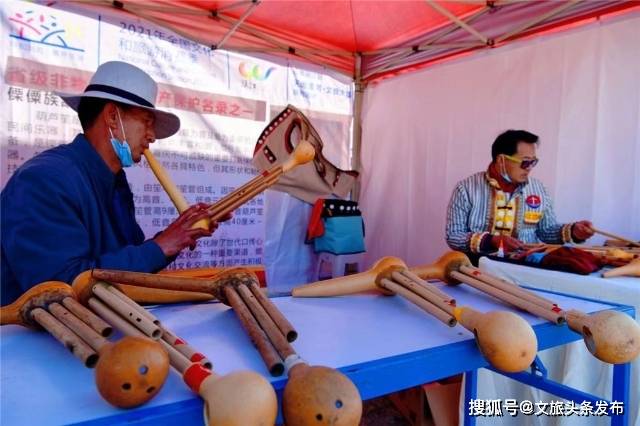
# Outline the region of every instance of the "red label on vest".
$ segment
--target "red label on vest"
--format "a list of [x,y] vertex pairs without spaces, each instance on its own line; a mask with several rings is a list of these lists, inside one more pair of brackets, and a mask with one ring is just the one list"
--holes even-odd
[[530,208],[534,208],[535,209],[540,207],[541,203],[541,198],[537,195],[529,195],[526,199],[526,203]]

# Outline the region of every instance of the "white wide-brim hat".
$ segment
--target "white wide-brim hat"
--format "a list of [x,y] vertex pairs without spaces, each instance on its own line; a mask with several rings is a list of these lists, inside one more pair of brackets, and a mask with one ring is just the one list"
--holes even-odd
[[149,110],[155,115],[155,135],[158,140],[169,137],[176,133],[180,127],[180,119],[174,114],[156,109],[154,104],[157,94],[157,84],[146,72],[128,63],[117,61],[112,61],[101,64],[91,79],[89,84],[82,94],[71,94],[54,92],[59,96],[76,112],[81,99],[85,97],[105,99]]

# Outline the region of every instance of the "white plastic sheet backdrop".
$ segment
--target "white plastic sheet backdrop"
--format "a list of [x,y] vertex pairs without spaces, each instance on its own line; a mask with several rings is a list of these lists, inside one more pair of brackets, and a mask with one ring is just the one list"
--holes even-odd
[[[589,219],[598,227],[636,240],[640,239],[640,47],[640,13],[593,24],[564,33],[547,35],[382,82],[366,90],[363,110],[362,185],[361,207],[368,232],[366,237],[367,251],[365,267],[385,255],[399,256],[410,265],[430,263],[447,249],[444,237],[445,213],[450,194],[456,182],[477,171],[485,170],[490,160],[490,146],[497,135],[507,129],[526,129],[540,135],[539,164],[532,174],[545,183],[554,201],[556,215],[561,222]],[[608,424],[608,419],[584,418],[523,417],[502,417],[499,424]],[[486,372],[480,375],[479,398],[509,398],[499,391],[507,379]],[[635,414],[630,423],[640,426],[640,420]],[[583,371],[585,386],[588,382],[589,369]],[[603,238],[595,237],[590,242],[600,243]],[[494,419],[480,419],[480,425]]]
[[[599,228],[640,240],[640,62],[640,13],[630,18],[587,26],[565,33],[543,36],[408,75],[386,80],[366,90],[363,110],[362,179],[361,207],[367,228],[376,231],[367,233],[367,265],[384,255],[397,255],[412,265],[431,262],[446,249],[444,234],[446,208],[451,192],[458,181],[475,172],[485,170],[491,160],[490,147],[496,136],[506,129],[526,129],[540,135],[539,162],[532,175],[544,182],[553,200],[557,219],[566,222],[589,218]],[[597,236],[592,242],[603,241]]]

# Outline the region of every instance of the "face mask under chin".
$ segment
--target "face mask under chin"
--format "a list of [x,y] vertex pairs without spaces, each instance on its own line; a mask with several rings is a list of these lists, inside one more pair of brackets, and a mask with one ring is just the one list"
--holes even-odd
[[504,180],[509,183],[512,183],[512,180],[506,171],[506,168],[504,164],[504,159],[503,159],[501,175]]
[[122,167],[130,167],[133,165],[133,161],[131,151],[129,146],[126,141],[121,141],[114,137],[113,136],[110,140],[115,153],[121,163]]
[[110,141],[116,155],[120,161],[122,167],[131,167],[133,164],[133,160],[132,155],[129,144],[127,143],[124,128],[118,108],[116,110],[124,139],[125,140],[121,141],[114,136],[110,127],[109,130],[111,137]]

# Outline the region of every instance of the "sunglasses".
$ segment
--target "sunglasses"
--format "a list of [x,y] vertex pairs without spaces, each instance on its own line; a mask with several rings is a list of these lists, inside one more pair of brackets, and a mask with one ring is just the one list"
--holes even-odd
[[527,169],[535,167],[538,163],[539,159],[536,158],[531,160],[525,160],[514,157],[509,155],[503,154],[502,155],[509,160],[514,162],[519,163],[521,168],[526,170]]

